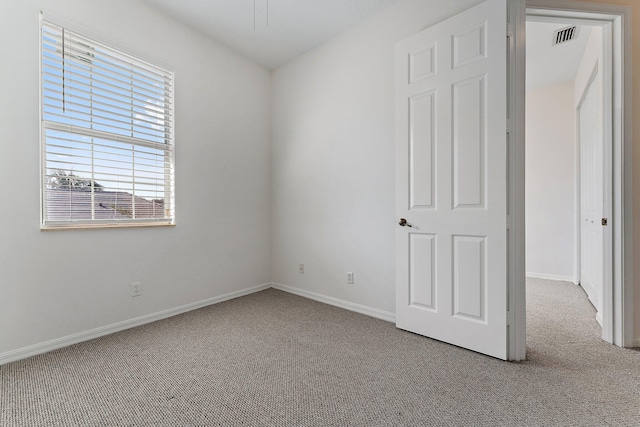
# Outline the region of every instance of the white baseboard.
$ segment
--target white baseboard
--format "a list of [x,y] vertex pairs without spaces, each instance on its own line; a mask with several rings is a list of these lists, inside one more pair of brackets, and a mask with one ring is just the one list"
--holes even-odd
[[0,365],[44,353],[78,343],[127,329],[170,317],[228,300],[264,290],[269,289],[273,284],[267,283],[199,301],[173,308],[116,323],[44,342],[21,348],[0,354]]
[[569,282],[573,283],[577,285],[580,283],[576,278],[568,276],[557,275],[540,273],[530,272],[526,272],[526,277],[529,278],[542,279],[546,280],[561,281]]
[[395,323],[396,317],[395,313],[377,309],[370,307],[347,301],[306,290],[277,283],[273,283],[272,286],[275,289],[290,293],[344,309],[360,313],[368,316]]

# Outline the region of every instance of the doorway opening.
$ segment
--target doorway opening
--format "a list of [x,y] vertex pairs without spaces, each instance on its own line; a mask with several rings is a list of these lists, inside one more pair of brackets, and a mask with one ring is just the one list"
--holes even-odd
[[611,146],[611,135],[605,134],[612,128],[605,110],[612,100],[611,85],[604,78],[611,75],[611,48],[606,39],[605,23],[569,19],[561,20],[529,15],[526,22],[527,56],[526,112],[526,140],[525,147],[526,169],[526,268],[528,287],[541,285],[540,281],[570,282],[581,287],[595,310],[595,317],[601,328],[603,323],[603,297],[607,266],[612,258],[611,246],[607,244],[609,204],[612,199],[610,156],[605,153]]

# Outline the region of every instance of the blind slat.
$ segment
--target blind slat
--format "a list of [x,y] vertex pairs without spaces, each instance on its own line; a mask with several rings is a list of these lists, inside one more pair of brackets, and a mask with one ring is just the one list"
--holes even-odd
[[83,142],[71,137],[76,137],[97,138],[101,140],[109,141],[115,144],[132,144],[152,149],[167,150],[172,149],[173,145],[167,142],[159,142],[151,141],[126,135],[106,132],[101,130],[84,127],[75,126],[68,123],[58,123],[44,122],[45,129],[55,130],[57,132],[67,132],[67,139],[71,141]]
[[[160,105],[156,104],[146,100],[141,100],[134,98],[125,98],[120,94],[101,88],[97,88],[93,87],[88,90],[78,87],[73,87],[73,93],[76,98],[83,99],[88,101],[99,102],[104,105],[111,105],[115,108],[125,108],[125,106],[132,108],[137,112],[148,113],[152,113],[151,117],[157,118],[167,114],[167,110],[172,108],[173,104],[170,100],[166,100]],[[56,100],[62,100],[63,95],[67,97],[67,93],[62,91],[60,85],[47,85],[47,90],[49,95],[49,99]],[[164,120],[170,120],[170,117],[163,117]],[[45,70],[44,77],[49,77]]]
[[[132,91],[122,94],[123,88],[113,82],[101,80],[99,81],[94,81],[94,88],[99,91],[108,93],[117,96],[131,98],[132,101],[136,101],[142,103],[146,103],[149,99],[147,95],[142,93],[136,87],[132,87]],[[56,71],[56,69],[49,67],[43,67],[43,73],[46,78],[48,85],[53,86],[62,87],[63,76],[61,74],[62,71]],[[80,75],[65,71],[65,75],[64,79],[66,84],[69,88],[77,87],[81,85],[88,85],[92,82],[86,79],[82,79]],[[166,92],[154,94],[159,96],[164,100],[164,104],[172,105],[172,93]]]
[[[161,136],[165,134],[167,130],[171,129],[170,125],[156,121],[152,122],[141,117],[145,116],[137,113],[129,116],[122,115],[118,110],[109,111],[108,106],[104,106],[98,103],[99,107],[94,106],[89,107],[73,102],[73,98],[66,102],[66,111],[62,112],[62,108],[49,102],[49,98],[45,96],[45,112],[49,114],[92,123],[92,120],[83,120],[79,117],[75,116],[68,117],[73,113],[82,116],[88,116],[94,119],[98,118],[104,120],[110,121],[124,125],[121,129],[135,131],[139,130],[149,135],[156,136]],[[97,124],[104,124],[104,122],[98,121],[93,122]],[[147,131],[152,131],[152,133],[146,132]],[[128,118],[128,121],[123,120]]]
[[[87,56],[87,60],[95,58],[95,54],[98,53],[98,58],[103,57],[112,61],[104,61],[117,64],[121,62],[126,64],[139,72],[140,75],[149,75],[159,77],[167,81],[171,81],[173,77],[171,73],[153,65],[145,62],[130,55],[120,52],[94,41],[69,31],[65,29],[65,47],[69,46],[85,53],[87,49],[91,50],[93,53]],[[53,26],[45,24],[43,27],[43,45],[52,47],[54,51],[61,51],[62,43],[62,27]]]
[[153,142],[166,139],[167,133],[172,129],[168,126],[161,129],[156,129],[137,123],[131,123],[111,118],[96,114],[92,115],[73,108],[69,108],[63,113],[57,113],[50,108],[45,108],[44,112],[46,117],[50,120],[56,118],[60,119],[60,123],[66,123],[71,126],[100,130],[114,133],[115,134],[141,138]]
[[45,54],[49,56],[43,62],[43,68],[47,68],[51,70],[59,70],[60,77],[64,68],[65,74],[74,75],[79,78],[89,78],[86,76],[90,73],[97,84],[104,83],[120,89],[126,87],[135,88],[137,92],[141,93],[147,96],[168,96],[167,87],[168,83],[164,81],[159,81],[152,83],[148,83],[129,75],[119,75],[108,69],[98,67],[94,64],[80,63],[72,58],[68,58],[65,53],[64,61],[62,55],[57,56],[47,51]]

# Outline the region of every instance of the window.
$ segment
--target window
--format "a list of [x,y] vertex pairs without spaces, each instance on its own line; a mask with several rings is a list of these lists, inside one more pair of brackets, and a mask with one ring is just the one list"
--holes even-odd
[[42,228],[88,227],[174,224],[173,73],[78,34],[60,26],[43,20],[41,26]]

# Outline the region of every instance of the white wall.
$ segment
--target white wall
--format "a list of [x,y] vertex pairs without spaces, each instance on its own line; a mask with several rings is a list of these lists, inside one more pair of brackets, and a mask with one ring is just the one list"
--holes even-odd
[[[0,357],[26,347],[214,297],[270,282],[269,119],[270,73],[136,0],[87,1],[83,0],[22,0],[0,2],[2,53],[0,69],[0,181],[4,183],[0,213]],[[40,232],[39,222],[39,10],[54,14],[116,45],[173,67],[176,73],[176,180],[177,226],[169,228]],[[142,281],[142,296],[130,298],[129,283]]]
[[526,163],[525,167],[526,193],[526,275],[577,282],[576,261],[576,159],[574,81],[569,81],[526,91]]
[[[365,23],[276,70],[272,80],[272,186],[273,280],[278,283],[388,312],[395,312],[395,248],[394,83],[394,46],[398,42],[443,19],[468,8],[480,1],[433,2],[407,0],[379,14]],[[346,285],[346,271],[355,272],[355,285]],[[298,274],[298,263],[305,263],[305,274]]]

